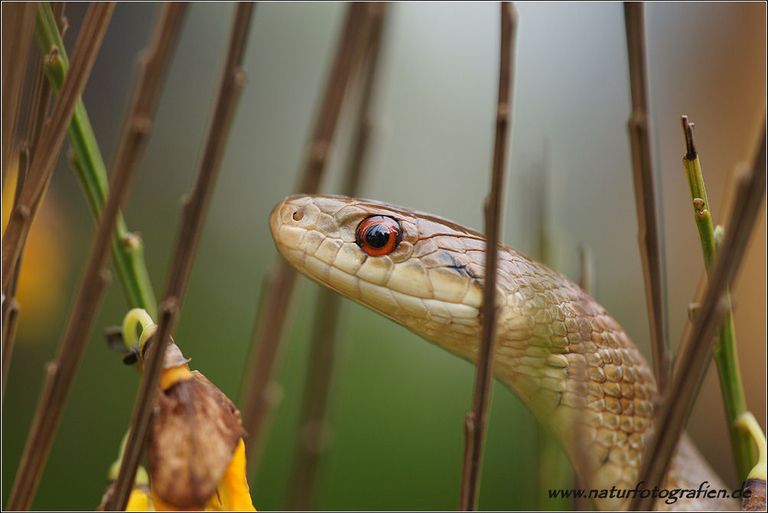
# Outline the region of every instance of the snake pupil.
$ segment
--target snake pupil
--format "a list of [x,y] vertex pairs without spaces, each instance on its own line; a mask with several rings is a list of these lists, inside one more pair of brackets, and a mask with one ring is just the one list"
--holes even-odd
[[366,231],[365,240],[367,244],[374,248],[383,248],[387,243],[390,236],[389,230],[381,224],[375,224]]

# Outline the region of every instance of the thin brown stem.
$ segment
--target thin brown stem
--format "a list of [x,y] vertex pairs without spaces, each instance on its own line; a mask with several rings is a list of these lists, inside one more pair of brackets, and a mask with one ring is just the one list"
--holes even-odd
[[[20,311],[20,306],[15,297],[19,279],[23,252],[19,256],[14,270],[14,274],[11,278],[3,298],[1,310],[3,327],[2,338],[2,391],[0,394],[3,399],[6,389],[6,383],[13,352],[13,348]],[[17,174],[16,201],[24,182],[29,155],[28,151],[21,151],[20,156],[19,168]]]
[[657,217],[657,205],[649,124],[644,21],[644,6],[642,2],[625,2],[624,6],[632,108],[628,124],[632,161],[635,197],[638,225],[638,240],[642,264],[652,351],[653,367],[659,391],[663,391],[667,381],[671,362],[666,334],[666,314],[664,273],[662,257],[662,242]]
[[131,425],[114,491],[105,507],[109,510],[124,510],[126,505],[145,443],[159,382],[165,351],[173,335],[202,230],[232,123],[245,80],[245,73],[242,66],[254,5],[253,3],[239,3],[236,9],[223,73],[199,171],[192,193],[184,207],[182,220],[166,287],[164,298],[161,304],[157,331],[149,347],[144,363],[144,370],[131,419]]
[[2,186],[5,187],[8,170],[15,150],[17,126],[22,100],[26,72],[34,31],[34,25],[36,5],[30,2],[2,4],[2,59],[4,64],[2,70]]
[[36,148],[44,123],[47,118],[51,95],[51,85],[45,77],[44,66],[44,61],[41,60],[36,67],[33,94],[33,98],[30,110],[30,118],[26,130],[24,141],[27,150],[32,154]]
[[278,386],[271,378],[273,373],[280,345],[278,341],[281,336],[297,275],[287,262],[280,260],[275,268],[264,280],[265,292],[262,297],[255,321],[248,361],[246,365],[241,396],[241,415],[243,426],[248,436],[245,440],[247,457],[252,468],[257,470],[261,457],[262,443],[273,409],[277,405],[275,391]]
[[482,330],[476,371],[472,410],[466,415],[465,426],[467,436],[461,486],[461,510],[472,511],[477,509],[482,457],[491,392],[492,368],[495,345],[497,312],[496,293],[498,249],[501,227],[501,216],[504,187],[504,171],[506,160],[509,128],[512,110],[512,78],[514,66],[514,45],[517,23],[516,11],[511,3],[501,2],[500,65],[494,148],[490,191],[485,203],[485,232],[486,237],[485,278],[481,311]]
[[357,115],[351,147],[352,148],[347,160],[347,166],[341,192],[349,196],[354,196],[359,189],[369,149],[369,142],[374,127],[372,104],[375,93],[382,43],[385,27],[387,8],[387,3],[373,3],[370,8],[370,23],[368,41],[363,69],[363,74],[360,92],[360,102],[357,108]]
[[[708,283],[692,326],[681,343],[669,386],[662,397],[653,432],[645,451],[638,481],[650,488],[661,484],[679,440],[711,356],[717,333],[723,319],[728,310],[727,292],[729,283],[733,282],[740,265],[764,197],[766,184],[766,133],[763,127],[761,139],[748,176],[739,177],[736,187],[735,199],[727,223],[728,228],[721,249],[716,253]],[[629,506],[634,510],[649,510],[653,507],[655,499],[650,496],[635,498]]]
[[[6,383],[11,361],[16,330],[20,312],[20,306],[15,297],[19,279],[23,252],[17,258],[16,265],[3,298],[1,310],[3,326],[2,351],[2,390],[1,394],[3,398],[6,390]],[[19,152],[19,161],[14,201],[16,203],[24,184],[29,164],[29,150],[25,148]]]
[[366,31],[366,23],[368,6],[362,3],[351,3],[348,8],[343,34],[338,47],[320,107],[311,142],[297,190],[301,193],[312,193],[318,190],[327,162],[350,77],[363,48],[362,39]]
[[3,399],[6,388],[6,383],[11,361],[13,346],[12,342],[15,337],[17,328],[20,308],[16,299],[14,297],[6,299],[3,303],[2,332],[3,341],[2,348],[2,393]]
[[86,346],[108,282],[109,274],[107,268],[112,236],[119,212],[128,194],[136,166],[151,126],[151,121],[165,75],[164,71],[170,59],[179,27],[178,18],[174,13],[183,13],[183,4],[171,4],[165,11],[151,47],[150,58],[141,67],[130,111],[128,115],[113,167],[109,196],[100,217],[94,242],[88,258],[84,275],[65,331],[51,377],[51,385],[45,387],[48,392],[42,396],[36,410],[34,427],[27,440],[25,452],[9,506],[13,504],[15,509],[27,509],[31,503],[64,407],[66,399]]
[[106,290],[110,275],[94,258],[99,251],[98,245],[101,238],[97,235],[86,269],[86,273],[80,288],[75,306],[71,314],[56,358],[47,377],[47,382],[36,409],[31,431],[27,439],[22,459],[7,507],[12,510],[27,510],[31,506],[54,439],[69,391],[89,338],[91,323]]
[[460,497],[459,498],[460,510],[465,510],[465,504],[469,504],[470,500],[468,495],[470,492],[468,484],[471,480],[471,473],[472,465],[469,463],[476,451],[474,445],[476,438],[476,420],[474,411],[470,411],[465,416],[463,429],[464,439],[463,461],[461,479]]
[[124,134],[118,151],[116,160],[124,165],[132,162],[131,153],[127,151],[132,145],[128,144],[131,138],[137,138],[144,143],[151,128],[151,124],[165,83],[172,58],[175,51],[188,5],[182,2],[164,4],[157,27],[148,48],[140,56],[138,66],[138,80],[132,100],[131,116],[135,118],[144,118],[141,123],[144,129],[138,131],[132,126],[127,126],[123,129],[129,131],[129,135]]
[[51,178],[60,149],[76,104],[85,86],[113,11],[114,4],[92,4],[87,13],[73,54],[72,65],[66,77],[60,94],[50,118],[43,128],[39,141],[34,153],[25,185],[12,212],[3,238],[2,257],[2,290],[6,290],[30,228]]
[[336,362],[337,321],[341,303],[337,295],[322,288],[318,295],[305,381],[296,444],[296,453],[290,482],[293,483],[287,503],[287,510],[304,511],[311,510],[320,460],[323,454],[327,451],[329,438],[328,413],[329,392]]
[[[19,163],[17,172],[14,205],[18,202],[19,197],[24,186],[30,162],[30,156],[34,151],[48,113],[48,108],[51,96],[51,87],[44,75],[44,64],[42,60],[35,67],[28,119],[24,129],[24,135],[20,137]],[[2,303],[2,318],[4,323],[10,321],[12,323],[4,328],[2,344],[2,396],[4,397],[7,375],[12,357],[16,328],[21,308],[15,298],[24,252],[23,246],[16,260],[13,274],[5,291],[5,297]]]
[[[337,329],[341,297],[329,289],[323,287],[318,290],[310,349],[302,400],[295,459],[290,482],[295,484],[289,494],[287,509],[302,511],[314,509],[313,501],[320,461],[328,450],[330,437],[329,404],[337,351]],[[372,125],[371,110],[386,4],[372,4],[366,47],[366,54],[362,71],[359,104],[357,108],[357,117],[341,193],[352,197],[357,196],[362,175],[366,152]]]
[[[261,448],[270,416],[275,386],[272,381],[280,346],[285,319],[295,283],[295,271],[282,259],[272,273],[268,290],[264,300],[266,305],[251,343],[250,356],[245,368],[243,382],[242,419],[247,434],[246,447],[251,468],[256,469],[260,460]],[[330,148],[335,135],[339,116],[350,77],[364,48],[362,37],[366,34],[367,12],[370,7],[364,3],[350,3],[347,8],[343,30],[337,44],[335,57],[327,80],[311,139],[297,186],[298,192],[310,194],[317,193],[325,171]]]

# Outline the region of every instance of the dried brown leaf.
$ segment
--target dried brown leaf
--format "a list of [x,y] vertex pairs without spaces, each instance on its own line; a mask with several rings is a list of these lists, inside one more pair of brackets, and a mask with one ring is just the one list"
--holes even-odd
[[147,456],[153,491],[163,501],[180,508],[202,508],[215,493],[240,439],[244,434],[238,413],[234,405],[221,391],[199,372],[193,371],[193,377],[179,381],[158,395],[156,411],[150,432]]

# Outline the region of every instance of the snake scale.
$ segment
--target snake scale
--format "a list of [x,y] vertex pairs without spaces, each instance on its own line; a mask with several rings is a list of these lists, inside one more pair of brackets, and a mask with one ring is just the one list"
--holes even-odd
[[[582,482],[596,489],[635,489],[644,444],[650,432],[657,393],[654,377],[642,355],[621,327],[595,300],[564,276],[510,248],[499,245],[497,304],[499,308],[494,374],[522,400],[540,422],[553,432],[563,445]],[[411,211],[380,202],[335,196],[290,196],[274,208],[269,222],[277,248],[289,263],[312,279],[410,329],[418,335],[473,363],[477,358],[481,327],[479,317],[483,288],[485,240],[481,234],[434,215]],[[705,481],[713,488],[725,487],[689,440],[683,435],[663,488],[695,489]],[[672,504],[657,500],[656,507],[693,510],[735,509],[735,500],[681,499]],[[595,501],[599,509],[618,509],[627,507],[628,499],[608,498]]]

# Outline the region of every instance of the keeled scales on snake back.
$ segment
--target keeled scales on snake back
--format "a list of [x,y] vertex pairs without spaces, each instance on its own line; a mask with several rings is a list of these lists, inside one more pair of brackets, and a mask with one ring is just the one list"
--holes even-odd
[[[499,311],[494,367],[495,377],[508,386],[561,441],[583,483],[598,489],[635,489],[643,447],[652,425],[653,406],[657,396],[655,380],[645,360],[619,324],[597,302],[566,277],[505,246],[499,246],[497,301]],[[408,210],[383,203],[336,196],[290,196],[274,208],[269,222],[277,248],[290,264],[310,278],[399,323],[424,338],[469,361],[475,362],[480,338],[479,310],[483,293],[485,239],[481,234],[436,216]],[[663,487],[695,489],[706,480],[714,490],[726,487],[684,435]],[[736,500],[682,499],[670,505],[659,499],[656,507],[693,510],[737,509]],[[601,510],[627,507],[627,499],[602,499],[595,502]]]

